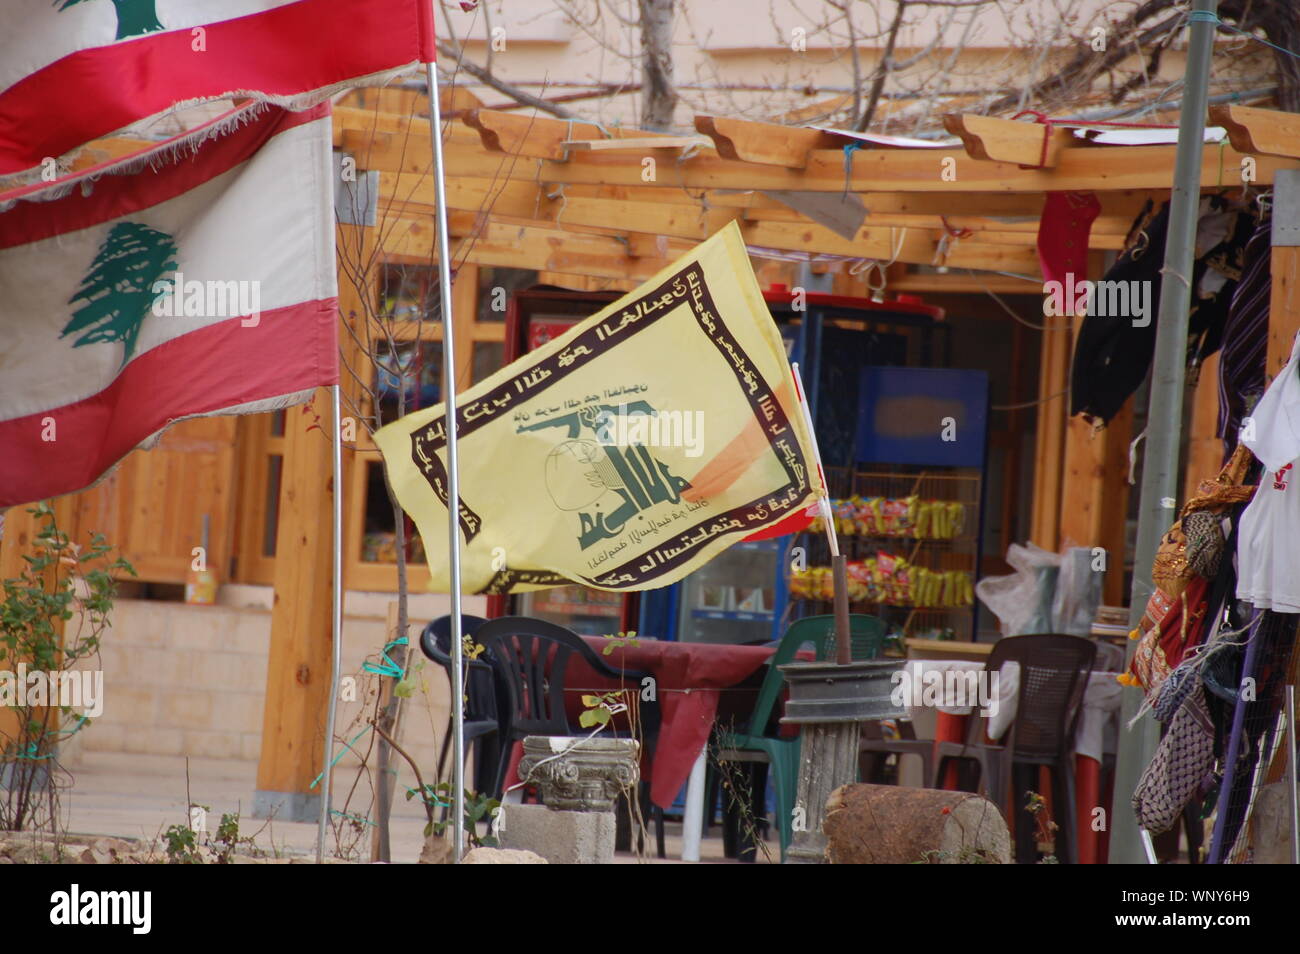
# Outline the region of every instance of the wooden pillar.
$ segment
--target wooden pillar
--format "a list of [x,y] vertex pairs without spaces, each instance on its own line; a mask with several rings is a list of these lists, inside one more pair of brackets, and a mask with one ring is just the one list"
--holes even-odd
[[[1104,551],[1106,571],[1103,587],[1103,602],[1108,605],[1123,605],[1128,601],[1124,587],[1125,535],[1128,500],[1129,447],[1132,437],[1134,400],[1132,396],[1100,432],[1080,416],[1068,418],[1063,450],[1062,483],[1059,503],[1060,521],[1059,546],[1101,547]],[[1077,341],[1085,316],[1073,316],[1073,338]]]
[[1123,605],[1126,601],[1124,590],[1125,526],[1128,506],[1128,451],[1132,437],[1133,401],[1131,397],[1118,414],[1099,432],[1079,416],[1067,421],[1060,500],[1059,546],[1102,547],[1107,555],[1103,599],[1107,605]]
[[1219,366],[1221,352],[1216,352],[1202,364],[1191,402],[1187,460],[1183,492],[1180,505],[1195,496],[1198,484],[1203,480],[1215,478],[1221,468],[1223,461],[1223,440],[1216,435],[1219,409]]
[[[328,389],[318,389],[306,415],[294,407],[287,416],[274,575],[274,596],[261,747],[253,816],[310,822],[319,816],[320,787],[310,787],[322,768],[325,717],[331,672],[332,526],[332,413]],[[321,427],[308,430],[319,414]]]
[[456,392],[462,391],[471,385],[473,377],[474,345],[474,325],[477,319],[479,274],[479,265],[464,263],[457,269],[452,293],[453,329],[455,336],[456,356]]
[[1296,287],[1300,280],[1300,170],[1280,170],[1276,173],[1271,242],[1271,291],[1266,375],[1270,381],[1279,373],[1289,359],[1294,338],[1300,327],[1300,290]]
[[[318,388],[307,414],[294,407],[287,416],[274,575],[274,595],[262,739],[253,815],[293,821],[315,821],[319,816],[321,786],[311,784],[323,770],[324,728],[330,688],[332,660],[332,528],[333,484],[332,443],[335,428],[329,390]],[[341,315],[367,314],[349,269],[339,268],[339,305]],[[339,225],[338,242],[365,240],[355,232],[363,226]],[[371,262],[359,281],[373,291],[378,265]]]
[[1064,317],[1045,317],[1044,323],[1046,330],[1042,333],[1040,378],[1036,428],[1033,503],[1030,540],[1047,550],[1056,551],[1060,541],[1061,496],[1063,488],[1063,468],[1067,428],[1070,349],[1072,334],[1071,319]]

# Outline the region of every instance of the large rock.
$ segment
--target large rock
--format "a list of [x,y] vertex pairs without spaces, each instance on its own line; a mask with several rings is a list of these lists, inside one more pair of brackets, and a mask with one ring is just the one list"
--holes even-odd
[[827,800],[824,830],[827,840],[827,860],[839,864],[980,863],[1006,864],[1011,862],[1011,838],[1001,813],[991,801],[970,793],[853,783],[836,789]]

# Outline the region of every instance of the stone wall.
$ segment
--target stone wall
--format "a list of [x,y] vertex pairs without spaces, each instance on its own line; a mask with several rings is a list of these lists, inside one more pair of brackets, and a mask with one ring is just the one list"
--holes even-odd
[[[104,636],[99,666],[104,672],[103,714],[66,743],[63,761],[74,769],[83,753],[123,753],[258,761],[260,751],[271,622],[269,588],[238,587],[223,595],[223,606],[191,606],[174,602],[120,599],[114,608],[112,629]],[[344,624],[343,674],[356,677],[357,701],[339,703],[338,735],[349,742],[362,730],[361,712],[368,688],[373,691],[382,677],[361,672],[364,661],[379,662],[379,651],[386,642],[386,610],[391,594],[348,594]],[[418,762],[427,780],[433,776],[448,716],[449,685],[442,667],[427,661],[413,644],[421,688],[406,704],[401,743]],[[446,611],[445,599],[421,595],[413,598],[411,639],[414,644],[425,621]],[[350,783],[357,758],[348,752],[339,763],[335,787]],[[482,599],[466,599],[465,613],[483,613]],[[413,777],[402,763],[402,784],[413,784]],[[367,732],[355,745],[363,751],[371,736]]]

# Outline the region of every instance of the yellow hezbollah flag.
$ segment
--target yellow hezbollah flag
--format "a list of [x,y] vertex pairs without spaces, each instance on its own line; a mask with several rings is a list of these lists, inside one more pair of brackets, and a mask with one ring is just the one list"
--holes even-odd
[[[577,582],[605,590],[649,589],[674,583],[747,535],[795,515],[824,493],[782,341],[757,284],[734,222],[622,299],[461,394],[457,403],[463,591],[504,594]],[[375,433],[393,488],[425,541],[434,591],[449,591],[445,410],[442,404],[412,413]]]

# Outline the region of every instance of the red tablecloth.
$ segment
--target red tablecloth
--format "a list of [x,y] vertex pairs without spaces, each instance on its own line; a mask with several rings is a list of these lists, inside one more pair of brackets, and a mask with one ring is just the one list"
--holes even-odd
[[[735,704],[724,707],[738,716],[737,724],[751,712],[756,697],[757,681],[743,689],[738,686],[757,674],[775,650],[766,646],[740,646],[649,640],[641,640],[636,646],[618,645],[604,660],[611,668],[646,672],[654,676],[662,723],[651,770],[651,800],[660,807],[669,808],[689,776],[693,763],[706,745],[725,690],[735,690]],[[576,713],[581,709],[580,696],[584,691],[604,691],[618,686],[617,682],[600,676],[576,655],[570,662],[565,681],[572,724],[576,726]],[[517,781],[516,767],[521,753],[517,744],[506,780],[507,787]],[[599,654],[610,641],[602,637],[582,637]]]

